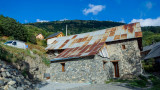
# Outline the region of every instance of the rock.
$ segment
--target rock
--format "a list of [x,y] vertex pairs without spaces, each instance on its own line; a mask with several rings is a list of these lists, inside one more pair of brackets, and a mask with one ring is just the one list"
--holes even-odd
[[9,77],[11,77],[11,74],[8,72],[6,72],[6,75]]
[[1,80],[4,78],[0,77],[0,81]]
[[3,86],[4,85],[4,81],[2,80],[0,80],[0,86]]
[[5,72],[2,72],[2,76],[5,77],[7,76]]
[[8,90],[8,85],[5,85],[3,89],[6,90]]
[[1,68],[1,71],[4,72],[6,70],[3,68]]
[[34,84],[27,79],[25,78],[24,77],[21,72],[16,69],[17,68],[12,67],[12,65],[8,65],[4,63],[4,65],[3,62],[5,62],[0,60],[0,64],[1,64],[3,65],[0,65],[0,90],[35,90],[35,86],[31,85]]
[[17,90],[25,90],[21,87],[18,87]]
[[16,90],[16,88],[15,88],[10,85],[8,88],[8,90]]
[[13,81],[11,81],[7,83],[9,84],[7,85],[13,85],[17,82]]

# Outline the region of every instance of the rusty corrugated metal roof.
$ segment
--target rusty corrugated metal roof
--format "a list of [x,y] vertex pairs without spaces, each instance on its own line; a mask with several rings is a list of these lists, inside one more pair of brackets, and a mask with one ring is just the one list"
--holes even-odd
[[46,50],[50,50],[65,49],[65,50],[56,57],[57,60],[61,58],[81,57],[86,56],[93,55],[97,53],[100,48],[101,48],[105,41],[106,42],[116,41],[119,40],[128,39],[142,37],[142,35],[141,28],[139,23],[131,23],[133,24],[124,25],[111,28],[100,30],[92,32],[85,33],[62,37],[57,38],[53,43],[54,44],[49,45],[46,49]]
[[101,39],[101,42],[107,42],[119,40],[128,39],[133,38],[142,37],[142,35],[141,28],[139,23],[135,23],[131,24],[120,26],[115,27],[107,29],[100,30],[92,32],[85,33],[81,34],[79,34],[68,36],[60,37],[56,39],[53,43],[54,44],[49,45],[46,49],[46,50],[59,49],[63,49],[79,47],[83,46],[84,44],[89,45],[93,44],[95,41]]

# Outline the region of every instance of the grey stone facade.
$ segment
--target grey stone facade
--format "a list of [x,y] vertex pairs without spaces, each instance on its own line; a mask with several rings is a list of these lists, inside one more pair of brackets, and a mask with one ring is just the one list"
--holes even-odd
[[[138,47],[138,43],[136,39],[132,39],[134,40],[128,40],[118,41],[114,42],[106,43],[107,52],[108,52],[109,56],[108,58],[104,58],[100,56],[97,54],[94,56],[87,57],[83,58],[74,59],[58,62],[51,63],[51,65],[49,69],[48,68],[47,73],[50,73],[51,77],[52,80],[58,82],[64,82],[87,83],[103,83],[107,80],[115,77],[115,71],[113,63],[114,60],[118,60],[119,72],[119,76],[121,77],[126,74],[132,74],[137,75],[141,73],[141,64],[140,60],[141,56],[140,55],[140,51]],[[61,63],[63,62],[64,63],[65,61],[65,72],[62,72],[62,67]],[[125,45],[125,49],[122,49],[122,45]],[[103,60],[107,62],[104,64]]]

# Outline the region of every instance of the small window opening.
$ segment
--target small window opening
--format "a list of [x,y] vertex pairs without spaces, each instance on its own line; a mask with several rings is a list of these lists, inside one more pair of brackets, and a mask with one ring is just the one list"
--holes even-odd
[[61,63],[62,67],[62,72],[65,72],[65,63]]
[[103,61],[103,71],[105,69],[105,65],[107,62],[108,61]]
[[125,45],[122,45],[122,49],[126,49]]

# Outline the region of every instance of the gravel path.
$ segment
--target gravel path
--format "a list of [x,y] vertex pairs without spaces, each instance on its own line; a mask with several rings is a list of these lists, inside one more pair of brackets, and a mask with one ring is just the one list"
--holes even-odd
[[41,83],[41,85],[36,86],[41,90],[65,90],[77,87],[82,87],[87,85],[91,85],[88,83],[61,83],[48,81],[46,82]]
[[117,84],[92,84],[90,85],[79,87],[68,89],[69,90],[140,90],[142,89],[133,88],[121,85]]
[[61,83],[48,81],[44,83],[40,83],[42,84],[38,86],[40,90],[138,90],[137,88],[133,88],[125,86],[125,84],[119,83],[102,84],[96,84],[82,83]]

